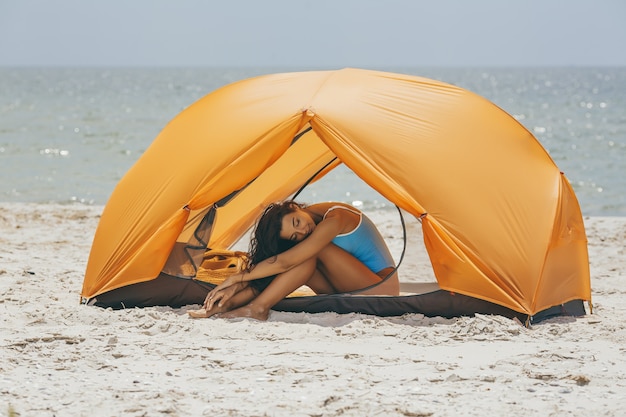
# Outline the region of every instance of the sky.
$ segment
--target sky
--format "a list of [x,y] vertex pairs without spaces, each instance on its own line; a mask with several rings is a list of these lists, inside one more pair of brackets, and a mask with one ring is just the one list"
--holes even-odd
[[310,67],[518,67],[555,66],[626,66],[626,0],[244,0],[0,0],[0,67],[38,66],[93,67],[245,67],[253,66]]

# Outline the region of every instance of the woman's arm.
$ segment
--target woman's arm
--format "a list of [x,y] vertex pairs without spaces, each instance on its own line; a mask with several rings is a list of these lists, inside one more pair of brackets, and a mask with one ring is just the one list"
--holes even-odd
[[239,275],[239,277],[243,276],[243,281],[247,281],[274,275],[287,271],[309,259],[315,256],[337,236],[343,230],[345,222],[342,215],[337,216],[329,216],[323,220],[318,224],[310,235],[290,249],[273,257],[260,262],[250,271]]
[[339,234],[343,228],[341,216],[332,216],[323,220],[318,224],[310,235],[290,249],[271,258],[258,263],[250,272],[244,272],[244,281],[271,276],[285,272],[307,260],[315,256],[335,238]]
[[335,238],[349,224],[350,218],[346,215],[349,212],[338,210],[331,213],[317,225],[311,234],[292,248],[276,256],[258,263],[252,270],[233,275],[225,280],[209,293],[209,297],[213,295],[224,288],[242,282],[249,281],[279,274],[287,271],[309,259],[317,254]]

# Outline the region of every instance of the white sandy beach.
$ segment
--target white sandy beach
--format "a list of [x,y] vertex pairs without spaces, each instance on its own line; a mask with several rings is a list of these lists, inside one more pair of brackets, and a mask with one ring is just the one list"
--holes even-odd
[[[586,217],[592,279],[594,313],[581,318],[557,318],[526,328],[511,320],[496,316],[451,319],[427,318],[420,315],[387,318],[359,315],[271,313],[269,321],[209,319],[193,320],[185,313],[189,309],[152,308],[115,311],[79,305],[79,296],[90,246],[103,207],[1,203],[0,208],[0,364],[0,416],[409,416],[624,416],[626,402],[626,218]],[[419,233],[414,233],[401,272],[415,281],[433,276],[423,252],[413,249],[420,246]],[[401,231],[394,212],[377,220],[396,254],[401,246]]]

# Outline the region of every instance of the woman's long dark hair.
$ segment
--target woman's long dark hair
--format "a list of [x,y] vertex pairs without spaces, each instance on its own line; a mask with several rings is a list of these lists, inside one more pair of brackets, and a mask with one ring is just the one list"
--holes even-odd
[[[287,201],[270,204],[265,210],[257,222],[254,230],[249,249],[249,257],[248,270],[253,269],[255,265],[264,260],[274,258],[279,254],[293,247],[297,242],[280,238],[280,234],[282,226],[282,221],[285,215],[292,213],[300,209],[304,209],[306,205],[288,199]],[[259,291],[261,291],[267,287],[274,277],[259,279],[250,281],[250,285]]]

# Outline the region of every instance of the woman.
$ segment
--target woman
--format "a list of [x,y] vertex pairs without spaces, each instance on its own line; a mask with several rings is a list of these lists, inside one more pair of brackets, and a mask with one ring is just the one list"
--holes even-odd
[[[272,307],[293,291],[303,285],[308,285],[316,294],[329,294],[353,291],[380,284],[363,292],[372,295],[399,295],[399,285],[393,259],[381,235],[369,218],[352,206],[337,202],[320,203],[307,206],[290,200],[268,206],[257,223],[251,243],[250,258],[250,267],[242,273],[231,276],[207,294],[203,309],[188,313],[193,317],[209,317],[218,313],[222,318],[247,317],[266,320]],[[391,273],[390,278],[381,283]]]

